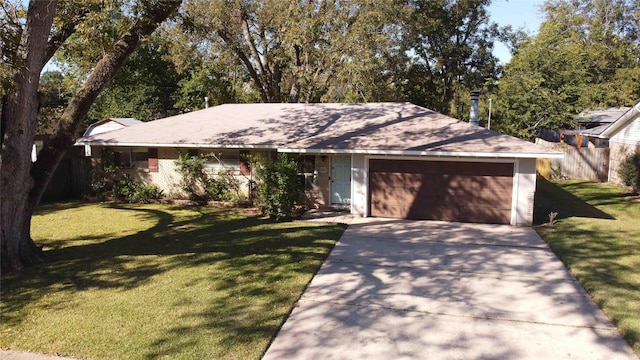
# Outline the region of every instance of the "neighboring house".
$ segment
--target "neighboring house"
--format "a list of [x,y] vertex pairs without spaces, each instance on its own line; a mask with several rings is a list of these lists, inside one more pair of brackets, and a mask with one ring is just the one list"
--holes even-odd
[[167,193],[176,192],[181,179],[175,170],[175,161],[180,153],[218,153],[225,165],[219,165],[241,177],[252,178],[252,172],[244,166],[242,159],[249,153],[269,157],[279,152],[292,154],[299,160],[312,188],[317,207],[347,206],[352,214],[364,216],[531,225],[536,181],[536,158],[559,158],[562,153],[525,141],[466,123],[409,103],[371,103],[367,104],[227,104],[108,132],[84,136],[76,144],[89,146],[95,158],[106,148],[128,155],[132,162],[122,164],[142,179],[157,184]]
[[564,152],[565,158],[539,162],[538,171],[545,176],[549,176],[552,169],[571,179],[580,179],[596,181],[606,181],[621,184],[618,173],[622,160],[629,154],[640,148],[640,120],[638,120],[640,109],[640,102],[633,107],[625,107],[583,112],[578,120],[579,125],[577,129],[560,131],[558,138],[554,140],[549,131],[537,138],[535,142],[551,149]]
[[[588,110],[580,113],[577,119],[578,125],[576,129],[568,130],[564,130],[560,132],[560,141],[568,143],[579,148],[584,147],[590,147],[603,148],[609,146],[608,139],[600,136],[605,129],[631,109],[630,107],[621,107],[619,108],[613,108],[597,110]],[[572,140],[570,137],[574,137]]]
[[621,184],[621,180],[618,174],[621,162],[630,154],[640,150],[640,101],[636,105],[628,110],[614,122],[605,128],[599,136],[599,138],[608,139],[609,143],[610,151],[609,181]]

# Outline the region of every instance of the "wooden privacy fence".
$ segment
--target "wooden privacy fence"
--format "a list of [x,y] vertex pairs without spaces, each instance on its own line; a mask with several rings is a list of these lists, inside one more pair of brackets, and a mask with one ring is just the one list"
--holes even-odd
[[590,148],[584,147],[579,149],[573,146],[561,143],[556,143],[550,142],[540,139],[536,139],[536,143],[554,150],[560,151],[564,153],[564,158],[560,159],[538,159],[537,164],[537,172],[546,178],[554,176],[561,176],[569,179],[599,181],[603,182],[608,180],[609,166],[609,160],[610,148]]
[[73,198],[79,198],[88,193],[89,187],[89,165],[88,158],[82,157],[72,157],[63,159],[56,170],[41,200],[45,202],[52,201],[58,201]]

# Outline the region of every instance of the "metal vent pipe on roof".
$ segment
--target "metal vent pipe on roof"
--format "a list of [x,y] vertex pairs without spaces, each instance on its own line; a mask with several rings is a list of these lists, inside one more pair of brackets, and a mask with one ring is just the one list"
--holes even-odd
[[472,91],[470,94],[470,118],[469,123],[473,125],[479,126],[479,91]]

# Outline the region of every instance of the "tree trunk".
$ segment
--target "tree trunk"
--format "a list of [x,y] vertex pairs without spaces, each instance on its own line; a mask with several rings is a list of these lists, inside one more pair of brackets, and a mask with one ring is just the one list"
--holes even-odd
[[[40,73],[45,61],[39,66],[27,66],[25,72],[31,76],[28,81],[15,81],[16,87],[8,103],[7,127],[0,160],[1,183],[0,188],[1,216],[2,271],[20,271],[24,265],[45,261],[42,252],[34,243],[30,236],[30,225],[31,217],[57,167],[74,142],[78,130],[95,99],[144,39],[148,36],[171,14],[180,6],[180,1],[151,1],[144,6],[146,13],[136,19],[131,27],[98,62],[83,86],[71,100],[64,112],[52,136],[41,151],[36,162],[32,166],[30,157],[34,139],[38,106],[37,91]],[[30,28],[31,8],[55,8],[55,3],[31,1],[25,34],[35,31]],[[51,22],[44,33],[44,43],[39,43],[39,47],[34,47],[43,60],[47,49],[47,40],[51,27]]]
[[45,63],[47,44],[53,21],[57,1],[32,1],[29,5],[26,25],[23,31],[19,50],[16,59],[21,63],[13,64],[11,75],[14,87],[7,97],[2,116],[6,119],[0,156],[0,238],[3,271],[21,270],[24,264],[35,263],[45,261],[41,251],[37,248],[30,237],[30,220],[33,208],[27,197],[33,186],[33,180],[30,175],[31,165],[31,153],[34,141],[39,103],[37,90],[39,85],[40,73]]

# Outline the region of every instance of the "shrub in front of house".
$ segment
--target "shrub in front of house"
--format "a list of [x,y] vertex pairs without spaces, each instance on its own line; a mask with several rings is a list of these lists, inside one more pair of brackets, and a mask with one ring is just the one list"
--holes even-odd
[[154,184],[150,184],[138,183],[136,182],[133,190],[130,194],[129,198],[129,202],[136,203],[150,203],[163,197],[163,191],[159,187]]
[[634,193],[640,193],[640,150],[638,150],[634,153],[630,154],[622,161],[619,172],[619,175],[623,183],[628,186],[632,187]]
[[192,156],[188,154],[180,154],[176,162],[176,170],[181,176],[181,188],[190,200],[208,200],[207,189],[211,186],[209,176],[205,170],[207,158],[203,156]]
[[256,204],[264,215],[274,218],[278,220],[294,217],[296,208],[302,196],[304,190],[303,186],[299,180],[299,175],[298,166],[296,162],[285,154],[279,153],[275,159],[269,160],[259,157],[254,157],[250,160],[254,165],[258,181],[256,185],[257,195]]
[[240,195],[240,185],[237,179],[228,171],[223,170],[213,177],[207,170],[207,162],[210,157],[217,158],[214,154],[204,155],[205,154],[198,155],[180,154],[178,159],[175,163],[177,172],[181,174],[181,188],[186,195],[192,200],[201,201],[206,201],[210,200],[221,201],[239,199]]
[[117,201],[123,201],[135,203],[148,203],[160,199],[163,195],[163,191],[153,184],[146,184],[134,180],[127,174],[123,173],[117,165],[111,164],[100,164],[92,169],[91,188],[91,195],[102,201],[106,199]]

